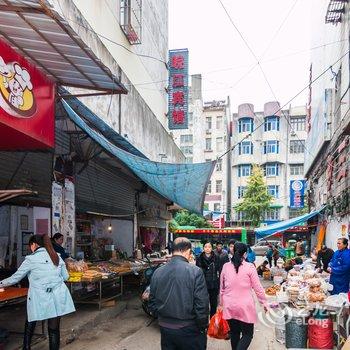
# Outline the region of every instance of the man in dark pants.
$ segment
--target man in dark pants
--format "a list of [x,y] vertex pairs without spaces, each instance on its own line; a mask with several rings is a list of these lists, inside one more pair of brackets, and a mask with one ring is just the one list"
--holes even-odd
[[[318,252],[317,257],[317,261],[316,268],[323,269],[323,271],[327,271],[328,267],[329,264],[333,256],[334,252],[332,249],[329,248],[328,249],[326,245],[322,245],[322,247],[320,251]],[[323,264],[323,268],[322,266]]]
[[186,238],[179,237],[174,242],[173,249],[174,251],[172,259],[165,265],[157,269],[152,277],[150,291],[150,297],[149,306],[153,315],[158,317],[161,333],[161,350],[205,350],[207,342],[206,330],[208,325],[208,320],[209,302],[205,279],[202,270],[194,265],[189,263],[191,252],[191,242]]

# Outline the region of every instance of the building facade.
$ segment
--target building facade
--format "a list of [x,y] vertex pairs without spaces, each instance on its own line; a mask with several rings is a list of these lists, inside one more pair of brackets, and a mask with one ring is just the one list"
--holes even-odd
[[166,154],[166,162],[180,162],[184,160],[183,155],[178,148],[169,134],[167,114],[167,100],[168,70],[167,66],[168,56],[168,1],[164,1],[118,0],[99,1],[91,0],[76,0],[62,1],[52,0],[53,6],[89,45],[92,35],[97,35],[101,43],[92,49],[120,80],[128,90],[127,94],[122,95],[83,97],[82,101],[102,118],[108,124],[149,158],[156,161],[163,161]]
[[252,170],[252,166],[256,164],[262,167],[269,193],[274,197],[270,209],[265,214],[265,224],[285,220],[299,215],[301,209],[292,209],[290,201],[290,195],[291,181],[303,180],[304,154],[304,145],[306,137],[306,107],[291,107],[287,110],[280,110],[279,102],[269,102],[265,104],[263,112],[254,112],[254,105],[246,103],[238,106],[238,113],[233,114],[233,127],[232,146],[235,146],[232,152],[232,172],[231,176],[233,213],[231,218],[234,223],[239,224],[245,221],[244,213],[235,212],[234,207],[243,200],[248,180]]
[[191,75],[191,82],[189,108],[189,125],[188,129],[182,130],[173,130],[172,133],[175,141],[186,157],[186,161],[191,163],[206,162],[217,160],[216,166],[207,189],[207,194],[205,198],[204,210],[207,211],[226,214],[231,206],[229,202],[228,176],[229,164],[230,160],[228,154],[221,157],[229,147],[230,139],[229,135],[230,115],[230,103],[229,99],[220,101],[203,102],[202,93],[202,82],[201,75]]
[[[313,2],[314,9],[312,17],[312,47],[325,45],[321,50],[312,50],[310,71],[310,92],[309,111],[307,125],[308,132],[306,146],[308,150],[305,160],[305,173],[310,187],[309,192],[311,209],[319,209],[326,204],[328,206],[321,219],[326,226],[325,244],[332,248],[336,248],[337,237],[348,237],[349,233],[350,212],[349,197],[350,180],[349,171],[350,116],[349,109],[350,96],[349,89],[349,2],[343,1],[322,0]],[[311,83],[316,77],[319,77],[315,82]]]

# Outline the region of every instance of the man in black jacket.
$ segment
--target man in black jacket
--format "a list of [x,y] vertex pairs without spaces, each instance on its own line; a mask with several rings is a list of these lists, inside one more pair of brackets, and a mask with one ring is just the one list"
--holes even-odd
[[[326,247],[326,245],[322,245],[322,247],[320,251],[318,252],[317,257],[317,261],[316,268],[322,269],[327,272],[328,266],[333,256],[334,252],[332,249]],[[322,266],[323,264],[323,268]]]
[[204,276],[202,270],[189,262],[191,254],[191,242],[186,238],[177,238],[174,242],[173,249],[174,251],[172,259],[165,265],[157,269],[152,277],[151,283],[149,307],[154,316],[158,317],[161,333],[161,350],[205,350],[207,341],[206,330],[208,323],[209,299]]

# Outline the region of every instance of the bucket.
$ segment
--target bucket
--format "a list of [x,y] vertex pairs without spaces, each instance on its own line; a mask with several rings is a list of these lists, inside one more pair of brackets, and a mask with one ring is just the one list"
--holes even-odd
[[309,323],[308,334],[309,344],[309,348],[322,349],[333,349],[334,344],[333,333],[333,321],[329,318],[321,319],[323,318],[310,318],[308,322]]
[[300,348],[304,349],[307,348],[308,330],[308,326],[307,321],[308,313],[294,312],[291,314],[285,315],[286,327],[286,349],[296,348]]
[[276,315],[274,320],[275,322],[275,337],[276,341],[282,344],[285,344],[286,338],[286,327],[284,314],[285,313],[281,312],[277,314]]

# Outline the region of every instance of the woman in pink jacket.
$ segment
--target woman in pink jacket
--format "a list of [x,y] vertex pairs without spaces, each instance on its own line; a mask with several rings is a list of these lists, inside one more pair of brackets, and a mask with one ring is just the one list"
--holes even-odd
[[220,288],[220,304],[223,309],[223,317],[229,322],[231,337],[231,344],[232,350],[243,350],[248,349],[253,337],[254,329],[254,324],[257,320],[256,309],[252,291],[253,289],[259,301],[264,307],[265,311],[267,310],[265,293],[260,281],[254,265],[246,261],[247,247],[244,243],[237,242],[234,247],[234,254],[231,262],[225,264],[221,273]]

